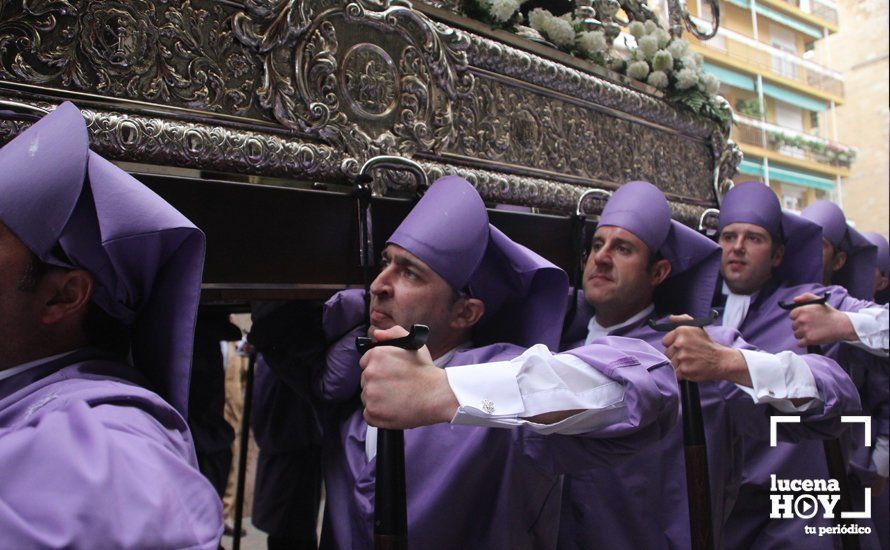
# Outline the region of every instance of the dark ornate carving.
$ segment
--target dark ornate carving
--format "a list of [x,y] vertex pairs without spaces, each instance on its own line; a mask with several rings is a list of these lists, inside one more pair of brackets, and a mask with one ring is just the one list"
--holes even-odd
[[155,163],[184,167],[276,176],[297,176],[302,178],[325,179],[330,180],[342,177],[342,164],[345,160],[342,154],[331,147],[258,133],[233,130],[224,127],[165,119],[83,109],[91,136],[92,147],[100,153],[114,159],[140,161],[150,157]]
[[392,60],[385,50],[373,44],[363,43],[354,46],[345,54],[340,73],[340,85],[345,97],[356,114],[369,118],[379,118],[385,116],[395,108],[398,100],[399,74]]
[[113,97],[142,100],[166,105],[173,104],[227,114],[246,115],[250,113],[260,75],[248,53],[232,36],[231,17],[221,5],[211,2],[184,1],[173,4],[135,0],[124,2],[97,0],[83,2],[23,0],[17,8],[17,2],[0,3],[0,78],[4,79],[94,92]]
[[[724,184],[738,158],[715,124],[674,107],[655,96],[608,79],[493,40],[483,29],[476,34],[435,22],[403,0],[245,0],[240,9],[234,2],[143,0],[0,0],[0,82],[2,88],[22,84],[42,87],[41,99],[62,97],[60,90],[84,93],[91,100],[91,130],[100,150],[109,157],[143,162],[333,181],[355,174],[362,159],[382,153],[418,156],[454,165],[486,167],[486,184],[518,189],[517,199],[562,205],[556,189],[615,184],[641,177],[693,202],[714,200],[715,180]],[[620,0],[630,18],[648,18],[642,3]],[[136,100],[152,105],[132,104],[126,108],[114,99]],[[11,135],[16,130],[6,123],[1,129]],[[17,88],[24,100],[34,93]],[[493,179],[496,172],[516,174]]]
[[742,151],[734,141],[729,140],[722,152],[718,164],[718,173],[715,182],[715,193],[718,205],[722,203],[723,196],[729,191],[733,184],[732,180],[736,175],[743,156]]
[[616,183],[636,179],[651,181],[667,191],[704,200],[711,200],[711,188],[690,182],[711,181],[714,167],[708,161],[710,150],[707,143],[688,139],[677,139],[666,131],[625,120],[587,106],[531,92],[519,86],[513,86],[480,77],[477,81],[475,93],[458,101],[456,105],[456,134],[445,151],[467,157],[494,161],[513,166],[553,172],[556,179],[562,174],[598,181]]
[[715,123],[684,110],[679,109],[655,97],[541,57],[508,46],[487,38],[471,35],[470,46],[467,52],[473,66],[504,75],[573,97],[637,117],[644,120],[668,127],[698,139],[710,139],[711,133],[719,131]]
[[[581,195],[591,187],[554,182],[547,179],[510,175],[482,169],[468,168],[435,162],[420,162],[431,181],[446,175],[458,175],[474,185],[484,200],[491,203],[530,205],[553,211],[569,214],[574,211]],[[693,226],[705,208],[684,203],[668,195],[674,218]],[[413,192],[414,180],[410,177],[399,177],[392,172],[387,179],[390,183],[389,187],[380,190],[383,194],[395,192],[408,193]],[[613,189],[618,186],[602,185],[597,187]]]
[[[287,139],[265,133],[244,131],[225,127],[154,117],[90,109],[82,109],[90,134],[91,148],[109,159],[140,162],[150,161],[155,164],[197,169],[274,176],[308,178],[325,181],[342,180],[345,158],[342,153],[328,146]],[[30,122],[0,119],[0,144],[4,143],[29,126]],[[46,108],[50,105],[40,104]]]
[[451,102],[472,90],[473,78],[467,71],[466,38],[449,28],[433,22],[402,0],[379,2],[364,0],[346,3],[328,0],[250,3],[234,19],[235,34],[239,40],[262,57],[264,74],[263,85],[258,92],[260,105],[271,110],[276,120],[289,128],[320,137],[344,149],[353,157],[362,160],[374,155],[389,153],[410,153],[416,149],[433,151],[442,147],[452,132]]

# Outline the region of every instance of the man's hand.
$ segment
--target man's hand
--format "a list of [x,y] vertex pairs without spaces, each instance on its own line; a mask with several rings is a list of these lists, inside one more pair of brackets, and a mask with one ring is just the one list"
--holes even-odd
[[[699,382],[718,380],[727,380],[750,387],[752,384],[744,358],[739,350],[722,346],[713,342],[704,329],[696,327],[678,327],[663,338],[662,343],[666,349],[665,353],[674,367],[678,379]],[[671,322],[678,322],[692,319],[687,315],[669,317]]]
[[[798,345],[802,347],[832,344],[839,341],[855,341],[859,339],[848,316],[828,304],[814,304],[795,308],[790,313],[793,332],[798,341]],[[811,293],[806,293],[794,298],[794,302],[801,302],[815,300],[819,297]]]
[[[403,429],[452,421],[459,404],[449,385],[444,370],[435,366],[426,347],[413,351],[387,346],[371,348],[361,359],[360,364],[363,371],[361,379],[361,397],[365,407],[364,418],[369,425],[387,429]],[[373,330],[371,336],[378,342],[407,336],[408,332],[399,325],[386,330]]]

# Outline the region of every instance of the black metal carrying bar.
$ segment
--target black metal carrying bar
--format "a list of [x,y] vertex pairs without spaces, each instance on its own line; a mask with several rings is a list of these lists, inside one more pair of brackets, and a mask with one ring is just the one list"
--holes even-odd
[[[379,429],[377,437],[377,451],[374,517],[374,550],[406,550],[408,537],[406,485],[405,477],[404,430]],[[431,330],[425,325],[414,324],[407,336],[387,341],[375,342],[369,337],[357,337],[355,341],[356,347],[362,355],[372,348],[380,346],[390,346],[410,350],[417,350],[426,344]]]
[[[687,380],[679,380],[681,398],[682,422],[687,492],[691,537],[691,549],[696,550],[713,550],[714,544],[709,470],[707,456],[707,448],[703,416],[698,383]],[[660,323],[650,320],[648,326],[659,332],[669,332],[683,326],[703,328],[710,325],[716,318],[717,313],[713,311],[709,316],[684,321]]]
[[[837,481],[840,487],[840,511],[852,510],[852,499],[851,490],[847,473],[847,462],[844,457],[840,440],[836,438],[834,439],[823,440],[823,445],[828,472],[831,477]],[[810,305],[826,305],[830,296],[831,292],[827,291],[822,296],[814,299],[800,302],[789,302],[779,303],[779,307],[787,311]],[[845,534],[840,537],[843,550],[858,550],[860,546],[859,536],[855,534]],[[807,347],[807,354],[825,355],[820,345],[811,345]]]
[[[207,251],[202,289],[202,303],[222,303],[255,300],[320,299],[348,287],[361,287],[363,283],[362,267],[357,260],[359,253],[356,202],[348,187],[340,191],[294,188],[165,175],[134,173],[136,177],[178,209],[207,234]],[[489,209],[489,221],[513,240],[524,245],[569,272],[573,269],[576,255],[573,247],[574,227],[570,217]],[[382,250],[386,240],[410,210],[413,202],[409,199],[373,197],[374,250]]]

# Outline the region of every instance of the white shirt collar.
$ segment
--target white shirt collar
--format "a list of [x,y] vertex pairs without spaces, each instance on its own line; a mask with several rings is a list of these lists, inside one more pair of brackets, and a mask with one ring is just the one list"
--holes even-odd
[[75,353],[81,348],[78,349],[42,358],[22,364],[0,371],[0,380],[4,380],[12,377],[20,373],[55,360],[62,357]]
[[744,321],[746,317],[751,303],[757,296],[758,292],[749,295],[737,294],[731,291],[724,280],[722,290],[723,294],[727,297],[722,319],[722,326],[738,329]]
[[462,351],[469,349],[472,345],[471,341],[466,341],[451,349],[433,361],[434,365],[440,368],[445,368],[450,361],[457,352]]
[[623,322],[609,327],[602,327],[597,321],[596,314],[592,317],[588,324],[588,334],[585,340],[585,345],[589,345],[594,339],[607,336],[612,332],[621,328],[634,324],[651,315],[654,310],[654,303],[650,305]]

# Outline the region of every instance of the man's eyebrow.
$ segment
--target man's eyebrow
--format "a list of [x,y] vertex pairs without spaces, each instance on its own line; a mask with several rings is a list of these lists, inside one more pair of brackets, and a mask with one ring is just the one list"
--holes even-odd
[[423,267],[418,263],[406,257],[402,256],[397,256],[391,260],[399,266],[407,268],[412,268],[419,271],[423,271]]

